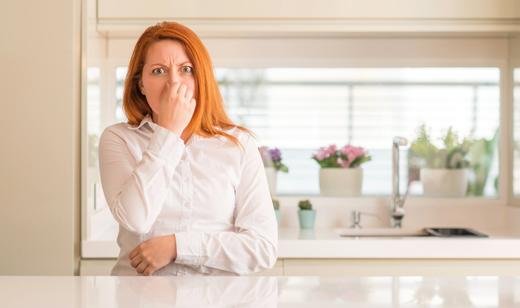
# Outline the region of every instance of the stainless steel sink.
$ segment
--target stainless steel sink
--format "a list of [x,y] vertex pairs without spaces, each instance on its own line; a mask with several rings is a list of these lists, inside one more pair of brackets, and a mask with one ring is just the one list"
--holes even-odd
[[341,237],[458,237],[456,238],[465,237],[488,237],[486,235],[474,230],[465,228],[392,228],[365,228],[361,229],[347,228],[337,228],[333,230]]
[[429,234],[433,236],[442,237],[488,237],[488,236],[472,229],[464,228],[425,228],[424,230]]

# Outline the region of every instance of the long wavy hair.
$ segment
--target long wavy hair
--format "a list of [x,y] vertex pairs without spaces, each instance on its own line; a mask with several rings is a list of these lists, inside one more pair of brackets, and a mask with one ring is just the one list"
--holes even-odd
[[196,99],[196,107],[191,120],[185,129],[188,139],[194,134],[205,137],[224,136],[236,145],[242,146],[236,138],[221,130],[235,127],[253,136],[251,131],[243,127],[235,125],[228,117],[225,111],[222,97],[213,73],[213,66],[208,52],[198,36],[190,28],[174,22],[163,22],[148,28],[141,36],[136,44],[129,64],[123,97],[123,106],[129,125],[138,125],[147,114],[152,114],[152,110],[143,94],[139,91],[139,82],[142,77],[142,73],[146,58],[147,52],[151,45],[162,40],[174,40],[179,42],[183,45],[190,60],[193,65],[196,89],[194,95]]

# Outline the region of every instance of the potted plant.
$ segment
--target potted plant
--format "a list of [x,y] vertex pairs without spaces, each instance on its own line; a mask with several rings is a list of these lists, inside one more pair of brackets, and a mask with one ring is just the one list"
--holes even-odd
[[467,137],[460,141],[456,133],[453,132],[451,126],[447,131],[446,135],[442,139],[444,147],[440,149],[431,143],[429,134],[426,131],[425,124],[418,129],[417,139],[411,144],[409,156],[409,166],[412,174],[419,174],[419,178],[423,185],[424,197],[462,197],[466,196],[468,185],[468,169],[470,165],[468,154],[473,143],[472,137]]
[[363,174],[360,165],[371,160],[367,151],[360,147],[355,147],[348,144],[338,150],[335,145],[331,145],[327,148],[323,147],[317,150],[317,153],[313,154],[312,158],[321,166],[319,175],[320,189],[321,194],[327,196],[357,196],[361,195],[362,180]]
[[298,205],[300,209],[298,212],[299,221],[301,229],[310,229],[314,228],[314,224],[316,216],[316,211],[312,209],[312,205],[309,200],[302,200],[304,201],[300,201]]
[[278,227],[279,227],[280,224],[281,212],[279,208],[279,201],[276,199],[272,199],[274,209]]
[[262,157],[270,191],[273,196],[276,192],[276,176],[278,171],[284,172],[288,172],[288,168],[282,162],[281,152],[278,148],[272,149],[268,149],[270,148],[264,146],[259,148]]

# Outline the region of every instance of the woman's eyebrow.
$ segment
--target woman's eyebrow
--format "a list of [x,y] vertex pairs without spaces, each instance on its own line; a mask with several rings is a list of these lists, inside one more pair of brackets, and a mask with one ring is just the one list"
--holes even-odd
[[[153,63],[155,64],[150,64],[150,66],[168,66],[164,63]],[[186,64],[191,64],[191,61],[186,61],[182,63],[178,66],[182,66]]]

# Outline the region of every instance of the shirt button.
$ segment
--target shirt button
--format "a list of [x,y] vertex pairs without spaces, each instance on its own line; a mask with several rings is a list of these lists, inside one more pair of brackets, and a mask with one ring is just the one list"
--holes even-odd
[[181,231],[186,231],[187,229],[187,227],[186,226],[182,226],[181,229]]
[[185,178],[184,181],[185,183],[189,183],[190,182],[190,178]]
[[190,202],[185,202],[184,206],[185,204],[185,207],[190,207]]

